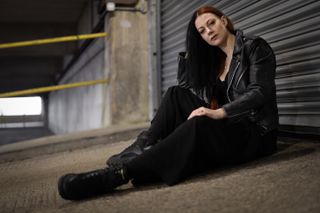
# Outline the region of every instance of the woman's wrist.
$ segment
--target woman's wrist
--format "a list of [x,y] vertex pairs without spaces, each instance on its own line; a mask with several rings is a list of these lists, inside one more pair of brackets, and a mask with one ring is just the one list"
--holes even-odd
[[227,118],[227,114],[224,108],[220,108],[216,111],[219,111],[219,115],[220,119]]

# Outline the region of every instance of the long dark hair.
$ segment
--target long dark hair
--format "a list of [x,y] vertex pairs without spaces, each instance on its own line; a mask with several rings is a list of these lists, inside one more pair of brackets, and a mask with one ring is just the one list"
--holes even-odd
[[211,13],[219,17],[225,16],[228,21],[227,29],[232,33],[234,33],[234,28],[232,23],[228,17],[224,15],[221,11],[211,6],[203,6],[194,12],[190,21],[188,25],[186,37],[186,49],[187,53],[186,60],[186,65],[187,79],[188,83],[195,91],[199,95],[203,96],[205,91],[212,91],[212,88],[215,84],[222,66],[224,66],[225,56],[224,52],[219,48],[208,44],[203,39],[200,34],[197,30],[195,26],[195,21],[197,17],[205,13]]

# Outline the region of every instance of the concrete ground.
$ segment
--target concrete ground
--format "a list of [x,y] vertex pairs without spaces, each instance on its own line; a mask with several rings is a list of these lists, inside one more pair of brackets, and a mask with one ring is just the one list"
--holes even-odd
[[[130,143],[138,131],[144,127],[143,125],[125,129],[127,131],[113,130],[118,133],[101,134],[101,131],[82,133],[82,138],[78,136],[60,136],[56,139],[52,137],[36,141],[25,142],[21,151],[18,145],[11,147],[0,146],[0,156],[4,156],[0,162],[0,212],[4,213],[9,212],[115,212],[265,212],[320,212],[320,141],[308,141],[286,138],[279,138],[279,152],[271,156],[241,165],[219,169],[195,176],[177,185],[170,187],[160,183],[134,188],[131,184],[121,187],[116,193],[86,200],[76,202],[63,200],[57,193],[57,179],[63,174],[73,172],[80,172],[105,167],[105,160],[111,155],[120,151]],[[119,143],[111,140],[127,133],[127,139],[122,138]],[[59,144],[59,148],[53,148]],[[63,150],[63,144],[67,146]]]

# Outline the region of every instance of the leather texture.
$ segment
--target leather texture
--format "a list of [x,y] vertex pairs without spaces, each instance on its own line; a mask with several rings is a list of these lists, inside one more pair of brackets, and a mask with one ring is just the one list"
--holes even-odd
[[[272,49],[264,39],[254,36],[244,36],[243,32],[237,29],[236,34],[236,41],[232,59],[228,75],[226,80],[228,85],[227,94],[228,103],[222,106],[228,114],[228,119],[232,122],[236,122],[242,119],[248,118],[253,122],[257,124],[260,134],[264,135],[278,127],[278,112],[276,100],[275,72],[276,66],[276,60]],[[181,87],[191,89],[186,80],[185,66],[188,54],[181,52],[178,57],[179,61],[178,76],[178,82]],[[202,99],[204,97],[198,97]]]
[[145,130],[140,133],[135,141],[129,146],[121,152],[118,154],[112,155],[106,162],[106,164],[110,167],[114,168],[121,167],[125,164],[131,161],[144,152],[152,147],[152,143],[150,145],[149,134],[148,130]]

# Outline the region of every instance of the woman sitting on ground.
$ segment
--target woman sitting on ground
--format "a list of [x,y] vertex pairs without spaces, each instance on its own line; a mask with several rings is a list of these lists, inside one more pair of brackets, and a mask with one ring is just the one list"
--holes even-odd
[[115,163],[119,156],[114,156],[108,160],[109,167],[84,173],[63,175],[59,180],[58,187],[60,195],[65,199],[76,200],[113,192],[115,188],[132,180],[139,183],[159,179],[169,185],[177,184],[193,174],[226,164],[244,162],[251,160],[263,155],[273,153],[276,149],[278,114],[276,101],[275,74],[276,63],[273,51],[266,41],[259,37],[247,37],[239,30],[234,30],[233,25],[229,18],[216,8],[209,6],[204,6],[195,11],[189,23],[186,38],[186,53],[183,59],[185,76],[178,86],[174,86],[168,89],[154,118],[149,128],[134,144],[142,144],[151,148],[126,161]]

